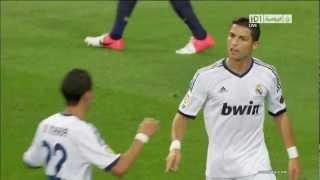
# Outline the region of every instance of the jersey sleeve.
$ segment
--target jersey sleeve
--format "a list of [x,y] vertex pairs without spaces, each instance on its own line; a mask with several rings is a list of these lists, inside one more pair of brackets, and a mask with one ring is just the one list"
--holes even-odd
[[109,170],[113,169],[112,168],[120,158],[120,154],[115,154],[111,149],[104,141],[101,137],[98,131],[95,127],[91,125],[89,127],[77,132],[74,137],[80,151],[83,156],[87,161],[101,169]]
[[186,94],[179,106],[178,111],[181,114],[191,119],[194,119],[202,107],[207,97],[207,89],[205,80],[203,76],[198,71],[194,76],[190,83],[190,85]]
[[280,80],[277,73],[274,71],[269,91],[267,95],[267,100],[268,104],[269,112],[270,115],[275,116],[279,115],[285,112],[286,112],[286,106],[285,101],[283,96],[282,91]]
[[31,146],[28,149],[23,155],[23,161],[30,167],[35,168],[39,167],[43,165],[45,159],[44,156],[43,148],[41,148],[41,126],[39,125],[34,136]]

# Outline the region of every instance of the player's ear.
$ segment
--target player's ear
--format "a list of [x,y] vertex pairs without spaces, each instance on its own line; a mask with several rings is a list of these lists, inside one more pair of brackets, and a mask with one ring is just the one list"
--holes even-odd
[[255,50],[257,47],[258,49],[259,43],[258,41],[254,41],[253,44],[253,49]]
[[86,91],[83,96],[83,98],[86,102],[90,102],[93,97],[92,91]]

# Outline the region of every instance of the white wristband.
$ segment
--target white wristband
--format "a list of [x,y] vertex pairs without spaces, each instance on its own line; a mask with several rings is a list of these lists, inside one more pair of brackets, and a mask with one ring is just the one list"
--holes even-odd
[[289,157],[289,159],[293,159],[298,157],[298,152],[296,146],[291,146],[293,147],[287,148],[288,155]]
[[149,141],[149,137],[146,135],[142,133],[138,133],[137,135],[136,133],[135,139],[140,141],[144,143],[147,143]]
[[180,150],[181,148],[181,142],[179,140],[175,140],[173,141],[172,141],[170,146],[169,151],[176,150]]

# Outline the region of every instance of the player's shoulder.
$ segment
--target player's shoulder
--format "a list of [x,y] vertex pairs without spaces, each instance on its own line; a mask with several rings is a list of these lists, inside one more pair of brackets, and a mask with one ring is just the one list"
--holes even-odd
[[48,117],[41,120],[39,124],[39,127],[44,126],[46,124],[52,123],[52,122],[56,121],[57,118],[58,120],[59,115],[60,114],[57,113],[53,114],[49,116]]
[[215,73],[221,69],[222,67],[223,69],[223,62],[224,58],[222,59],[221,59],[215,62],[214,63],[207,66],[201,68],[197,70],[196,75],[206,75],[211,73]]
[[104,144],[104,142],[101,138],[100,134],[97,128],[92,124],[88,122],[79,120],[82,121],[75,127],[69,132],[71,132],[70,135],[71,139],[76,143],[82,142],[85,141],[88,143],[95,143],[98,137],[98,141],[100,144]]
[[272,65],[264,62],[263,60],[253,57],[252,60],[253,58],[253,63],[257,66],[255,67],[260,69],[259,70],[260,74],[262,72],[267,73],[269,75],[276,77],[278,77],[278,75],[276,67],[275,67]]
[[95,133],[97,131],[96,127],[92,124],[88,122],[81,120],[79,120],[74,124],[73,133],[77,135],[78,134],[85,134],[90,133],[88,134]]

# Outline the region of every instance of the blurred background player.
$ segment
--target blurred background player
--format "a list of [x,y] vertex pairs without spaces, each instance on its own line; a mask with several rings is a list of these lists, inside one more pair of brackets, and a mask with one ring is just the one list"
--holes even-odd
[[286,105],[283,96],[279,77],[274,67],[263,62],[256,58],[252,57],[253,50],[257,48],[260,34],[260,29],[259,24],[250,24],[248,18],[244,17],[239,17],[232,22],[227,39],[228,49],[227,47],[228,56],[207,67],[198,70],[190,84],[190,88],[180,105],[177,113],[174,118],[172,126],[172,141],[167,158],[166,171],[177,171],[181,157],[181,141],[185,133],[187,125],[189,119],[194,119],[203,107],[205,125],[209,140],[207,153],[206,174],[206,180],[275,180],[276,178],[271,166],[268,150],[266,146],[263,129],[264,125],[265,109],[265,101],[267,102],[269,113],[274,119],[288,153],[288,180],[298,180],[300,172],[298,153],[294,140],[290,122],[286,110]]
[[74,69],[67,74],[64,79],[61,86],[61,90],[66,102],[66,107],[64,112],[54,114],[40,122],[33,140],[32,144],[23,156],[24,162],[31,167],[45,167],[45,173],[48,177],[48,180],[91,180],[91,164],[107,171],[111,171],[115,176],[122,176],[133,163],[142,149],[144,143],[148,141],[149,137],[153,135],[158,128],[158,122],[151,118],[145,118],[140,125],[136,136],[130,148],[122,155],[113,153],[109,147],[100,136],[96,128],[91,124],[85,121],[85,115],[91,103],[93,97],[92,90],[92,84],[90,76],[86,71],[78,69]]
[[[192,36],[189,42],[182,48],[176,51],[177,54],[193,54],[202,52],[207,49],[214,46],[214,39],[204,28],[200,23],[192,8],[190,0],[170,0],[171,5],[176,13],[186,24],[192,33]],[[95,37],[86,37],[85,41],[89,46],[109,48],[115,50],[123,50],[125,45],[123,34],[128,21],[131,14],[136,5],[137,0],[119,0],[118,2],[116,18],[111,32]]]

